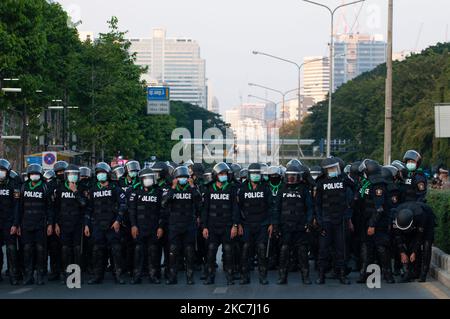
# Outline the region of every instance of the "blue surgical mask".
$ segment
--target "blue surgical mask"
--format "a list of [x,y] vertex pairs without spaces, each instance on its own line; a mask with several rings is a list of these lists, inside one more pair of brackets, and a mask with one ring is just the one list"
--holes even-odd
[[135,178],[136,177],[138,173],[135,171],[130,171],[128,174],[130,178]]
[[78,176],[76,175],[68,175],[67,178],[68,182],[72,183],[76,183],[78,180]]
[[261,179],[261,175],[259,174],[250,174],[250,179],[251,181],[257,183],[258,181],[259,183]]
[[264,181],[268,181],[269,180],[269,176],[267,175],[263,175],[263,179]]
[[178,178],[178,183],[181,185],[186,185],[187,183],[187,178],[185,177],[180,177],[182,178]]
[[334,178],[338,177],[338,172],[329,172],[328,174],[329,178]]
[[107,174],[105,173],[99,173],[95,176],[97,176],[97,180],[100,182],[104,182],[107,181]]
[[416,163],[407,163],[406,166],[409,171],[415,171],[417,167]]
[[228,176],[226,175],[222,175],[218,176],[218,178],[219,182],[223,183],[227,182],[228,178]]

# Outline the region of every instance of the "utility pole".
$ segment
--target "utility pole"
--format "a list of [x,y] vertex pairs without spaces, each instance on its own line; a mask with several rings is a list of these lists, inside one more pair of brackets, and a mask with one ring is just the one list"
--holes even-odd
[[393,0],[388,0],[388,19],[387,60],[386,64],[387,68],[386,84],[385,93],[385,123],[384,146],[384,164],[387,165],[391,163],[392,131],[392,89],[393,67],[392,57],[393,51]]

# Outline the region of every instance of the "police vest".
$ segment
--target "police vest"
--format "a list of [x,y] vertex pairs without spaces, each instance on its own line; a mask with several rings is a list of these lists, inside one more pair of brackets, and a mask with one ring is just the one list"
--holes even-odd
[[[9,227],[13,223],[14,215],[14,194],[16,190],[13,184],[12,180],[8,179],[4,181],[6,182],[0,184],[0,229],[5,227],[3,226]],[[6,222],[9,225],[5,225]]]
[[76,197],[75,193],[68,189],[67,185],[61,185],[57,190],[55,196],[58,196],[58,199],[60,207],[58,207],[59,211],[59,222],[61,227],[67,231],[73,230],[75,226],[78,226],[83,223],[83,208],[81,203]]
[[208,219],[209,224],[218,225],[227,225],[232,224],[232,220],[233,200],[237,200],[232,197],[236,195],[234,187],[231,184],[225,183],[220,190],[215,184],[209,185],[209,192],[205,195],[209,197],[209,210],[208,214],[209,220]]
[[172,224],[188,224],[194,220],[194,197],[193,190],[188,184],[182,189],[177,187],[174,191],[170,206],[169,223]]
[[137,189],[134,194],[130,195],[130,199],[132,195],[133,196],[132,200],[136,201],[136,221],[139,228],[140,232],[143,236],[148,236],[151,230],[158,227],[159,223],[159,218],[161,203],[161,191],[155,188],[151,188],[148,192],[143,189]]
[[[426,183],[425,185],[426,180],[425,176],[420,172],[415,172],[413,173],[407,175],[409,176],[405,179],[404,183],[405,187],[405,201],[417,201],[418,197],[418,193],[422,192],[426,192]],[[417,180],[421,180],[420,182]]]
[[282,189],[280,194],[282,203],[281,206],[281,223],[294,224],[299,224],[304,226],[306,223],[306,213],[305,194],[306,190],[304,185],[300,185],[296,187],[290,187],[286,186]]
[[93,224],[103,230],[109,229],[113,223],[116,217],[118,210],[118,205],[116,195],[116,186],[113,184],[108,184],[108,186],[101,188],[98,183],[97,185],[92,186],[90,194],[91,198],[93,202],[93,207],[92,216]]
[[243,203],[241,203],[241,208],[243,212],[244,218],[246,223],[255,224],[262,223],[267,217],[267,212],[269,208],[267,204],[268,199],[266,197],[268,193],[266,190],[265,184],[258,184],[256,188],[257,189],[253,189],[250,182],[248,182],[243,184],[241,188],[242,196]]
[[346,197],[346,191],[347,191],[345,182],[344,177],[340,176],[336,178],[326,178],[322,181],[320,185],[322,194],[322,217],[324,221],[330,221],[334,223],[338,223],[342,221],[342,218],[347,208]]
[[35,187],[31,186],[31,182],[25,183],[22,187],[21,194],[21,198],[23,205],[22,227],[26,230],[36,230],[45,227],[47,222],[46,218],[47,214],[47,202],[49,194],[47,186],[40,180]]

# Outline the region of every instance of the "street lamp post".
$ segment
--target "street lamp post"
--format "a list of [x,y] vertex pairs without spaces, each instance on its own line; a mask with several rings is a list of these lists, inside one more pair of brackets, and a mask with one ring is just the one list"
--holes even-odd
[[253,51],[251,52],[255,55],[261,55],[276,59],[282,61],[292,64],[296,66],[298,70],[298,118],[299,122],[298,141],[298,146],[300,154],[303,156],[303,153],[301,149],[301,145],[300,141],[301,135],[301,123],[303,104],[301,100],[301,69],[307,64],[319,61],[323,61],[327,58],[319,58],[310,60],[299,64],[294,61],[293,61],[266,53],[258,51]]
[[328,111],[327,134],[327,143],[326,156],[329,157],[331,152],[331,117],[332,99],[332,95],[334,83],[333,74],[334,70],[333,69],[333,59],[334,53],[333,55],[334,45],[334,15],[337,10],[343,7],[362,2],[366,0],[361,0],[355,1],[340,5],[332,9],[325,5],[320,3],[309,0],[302,0],[305,2],[326,8],[329,11],[331,20],[330,44],[329,63],[330,63],[329,70],[330,83],[329,92],[329,104]]
[[[252,86],[262,88],[267,90],[272,91],[281,95],[282,97],[282,125],[286,124],[285,123],[285,99],[286,95],[292,92],[297,91],[298,91],[298,88],[290,90],[285,92],[261,85],[253,83],[248,83],[249,86]],[[284,137],[282,137],[282,144],[280,145],[284,145]],[[282,160],[284,160],[284,155],[282,151]]]

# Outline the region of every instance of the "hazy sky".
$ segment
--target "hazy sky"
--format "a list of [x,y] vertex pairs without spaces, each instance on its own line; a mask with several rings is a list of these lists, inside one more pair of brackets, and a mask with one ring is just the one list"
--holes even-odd
[[[166,27],[168,37],[188,37],[197,40],[200,45],[202,58],[206,59],[206,72],[214,94],[219,100],[221,111],[248,101],[248,94],[263,96],[278,101],[278,96],[260,89],[248,87],[247,83],[252,82],[285,91],[295,88],[297,84],[297,72],[294,66],[261,56],[251,55],[252,50],[258,50],[302,63],[304,56],[317,55],[327,55],[330,30],[330,22],[329,13],[323,8],[298,0],[230,0],[226,1],[204,0],[58,0],[75,20],[82,20],[82,24],[77,28],[81,31],[92,31],[96,33],[106,31],[106,21],[113,15],[118,17],[121,30],[129,30],[128,37],[150,37],[152,28],[157,27]],[[394,51],[422,49],[430,45],[448,40],[448,30],[450,22],[450,0],[394,0]],[[352,5],[337,12],[335,27],[340,33],[346,29],[365,33],[386,35],[387,13],[387,0],[367,0],[362,4]],[[351,0],[315,0],[319,2],[333,7]]]

